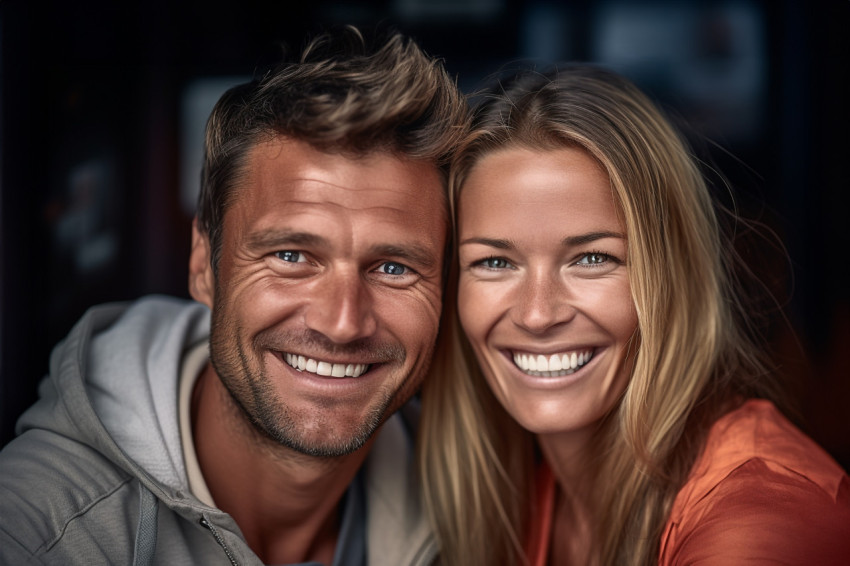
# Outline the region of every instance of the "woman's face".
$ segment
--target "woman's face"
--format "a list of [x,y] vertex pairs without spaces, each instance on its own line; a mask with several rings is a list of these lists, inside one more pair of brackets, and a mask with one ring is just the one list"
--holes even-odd
[[630,339],[636,331],[637,317],[631,294],[626,260],[627,240],[606,172],[582,149],[565,148],[543,152],[511,147],[488,154],[477,162],[462,188],[459,201],[459,317],[492,390],[507,410],[524,428],[541,435],[586,431],[614,406],[628,382],[631,368],[627,360]]

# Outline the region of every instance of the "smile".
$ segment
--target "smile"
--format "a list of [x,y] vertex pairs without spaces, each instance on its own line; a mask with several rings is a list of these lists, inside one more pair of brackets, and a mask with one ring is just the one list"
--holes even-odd
[[295,354],[283,353],[283,358],[286,363],[298,371],[304,371],[321,376],[338,377],[359,377],[369,369],[370,364],[345,364],[322,361]]
[[520,370],[528,375],[536,377],[556,377],[568,375],[573,373],[590,361],[593,356],[593,349],[589,350],[560,353],[548,355],[513,352],[513,361]]

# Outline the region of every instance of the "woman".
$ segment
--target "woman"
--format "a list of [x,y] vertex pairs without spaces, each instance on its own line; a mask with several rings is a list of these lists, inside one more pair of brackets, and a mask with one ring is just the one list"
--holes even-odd
[[683,141],[647,98],[625,79],[600,69],[576,66],[547,74],[523,73],[485,95],[475,112],[473,130],[453,165],[451,202],[456,220],[457,284],[447,298],[449,317],[432,373],[424,388],[421,463],[427,504],[437,530],[446,564],[733,564],[748,560],[800,564],[830,564],[850,561],[850,481],[841,468],[779,413],[780,390],[763,362],[734,286],[729,257],[706,183]]

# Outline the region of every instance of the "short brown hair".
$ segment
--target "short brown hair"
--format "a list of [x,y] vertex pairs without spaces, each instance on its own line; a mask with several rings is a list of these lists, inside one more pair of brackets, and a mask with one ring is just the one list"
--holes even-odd
[[275,70],[226,92],[217,103],[207,123],[204,161],[197,215],[199,227],[210,238],[212,267],[216,273],[220,256],[222,220],[242,173],[248,151],[258,143],[279,136],[306,142],[320,150],[345,152],[360,155],[375,151],[384,151],[410,158],[430,161],[445,171],[455,147],[466,131],[467,103],[439,60],[428,56],[413,40],[398,33],[385,34],[383,38],[368,42],[359,30],[349,26],[317,36],[308,43],[297,61],[285,61]]

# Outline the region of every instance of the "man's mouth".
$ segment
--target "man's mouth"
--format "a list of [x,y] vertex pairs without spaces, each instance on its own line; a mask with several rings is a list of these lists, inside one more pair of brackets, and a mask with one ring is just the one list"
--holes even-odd
[[299,371],[311,373],[321,376],[342,378],[343,377],[358,377],[365,373],[370,367],[370,364],[349,363],[351,364],[327,362],[306,357],[302,355],[283,353],[283,358],[286,363],[295,369]]
[[550,354],[537,354],[518,352],[512,352],[514,364],[523,372],[530,376],[541,377],[557,377],[572,374],[592,359],[594,353],[593,349],[575,351]]

